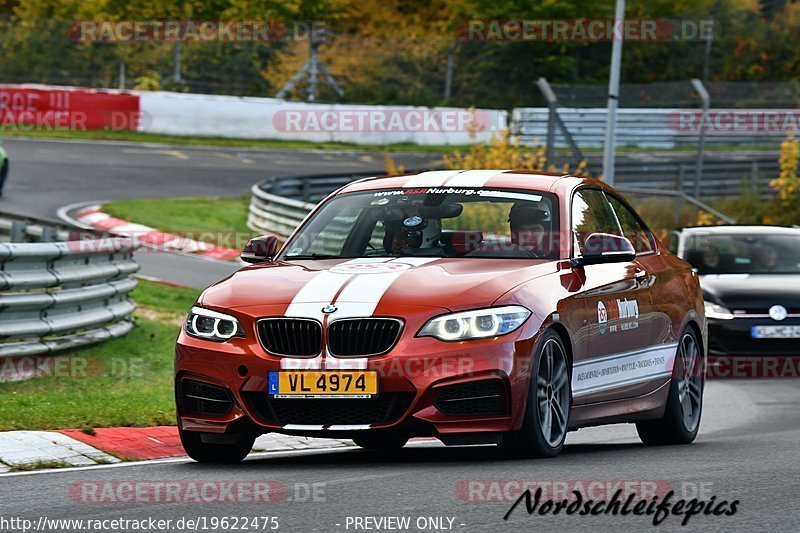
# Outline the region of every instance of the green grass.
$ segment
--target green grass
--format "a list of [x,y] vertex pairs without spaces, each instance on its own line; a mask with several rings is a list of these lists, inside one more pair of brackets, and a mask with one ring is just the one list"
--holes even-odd
[[196,298],[199,291],[141,280],[132,295],[138,305],[135,328],[124,337],[66,354],[61,371],[24,382],[0,384],[0,430],[81,428],[85,433],[96,427],[174,425],[176,421],[172,388],[174,343],[180,328],[180,320]]
[[213,198],[199,197],[194,198],[139,199],[129,200],[116,200],[104,205],[103,210],[115,217],[145,225],[167,232],[197,238],[206,242],[217,243],[240,250],[248,238],[257,235],[246,226],[249,198]]
[[233,147],[291,150],[345,150],[407,152],[429,152],[440,153],[466,149],[470,146],[420,145],[409,143],[400,143],[388,145],[362,145],[350,143],[332,142],[291,141],[213,137],[182,136],[113,130],[79,130],[59,129],[30,131],[7,127],[0,129],[0,136],[17,137],[89,140],[102,140],[159,143],[177,145]]

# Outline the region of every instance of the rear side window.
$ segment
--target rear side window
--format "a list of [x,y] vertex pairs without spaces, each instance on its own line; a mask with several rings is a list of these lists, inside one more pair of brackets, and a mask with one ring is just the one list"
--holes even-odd
[[616,235],[622,235],[616,216],[604,193],[596,189],[582,189],[575,193],[572,204],[572,230],[574,242],[574,249],[582,255],[584,251],[584,242],[591,233],[608,233]]
[[654,239],[652,233],[644,226],[633,212],[617,198],[612,195],[606,195],[616,215],[622,230],[624,236],[632,243],[637,254],[654,252],[655,248]]

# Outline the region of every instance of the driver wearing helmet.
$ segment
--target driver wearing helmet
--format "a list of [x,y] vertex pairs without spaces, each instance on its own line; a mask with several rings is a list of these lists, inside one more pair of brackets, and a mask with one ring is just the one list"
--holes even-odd
[[407,255],[415,250],[430,249],[439,245],[442,231],[440,219],[424,219],[416,214],[407,217],[398,224],[388,224],[384,240],[384,247],[389,254],[397,256]]
[[550,216],[549,211],[527,204],[515,204],[510,210],[508,219],[510,226],[511,242],[519,249],[537,257],[548,255],[545,226],[549,226]]

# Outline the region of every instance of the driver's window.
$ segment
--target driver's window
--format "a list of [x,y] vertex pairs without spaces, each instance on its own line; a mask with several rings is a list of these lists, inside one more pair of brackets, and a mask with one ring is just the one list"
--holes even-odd
[[584,251],[583,245],[587,237],[593,233],[608,233],[622,236],[617,219],[604,193],[596,189],[582,189],[573,195],[572,208],[572,224],[573,244],[575,255],[582,255]]

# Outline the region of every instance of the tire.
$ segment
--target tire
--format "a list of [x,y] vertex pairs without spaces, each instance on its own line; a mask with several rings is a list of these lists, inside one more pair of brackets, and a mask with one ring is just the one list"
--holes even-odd
[[559,335],[554,330],[549,330],[543,334],[534,356],[524,419],[520,430],[505,434],[500,447],[513,456],[544,458],[556,457],[561,451],[569,428],[569,415],[572,404],[571,383],[571,371],[566,349]]
[[[246,432],[228,435],[230,443],[215,443],[203,442],[202,433],[198,432],[179,430],[180,439],[184,449],[189,457],[200,463],[232,464],[241,462],[249,453],[252,449],[256,435]],[[217,434],[211,434],[218,438]]]
[[402,434],[392,433],[363,433],[353,437],[353,440],[358,447],[370,450],[384,450],[384,451],[401,449],[408,441],[408,436]]
[[698,433],[702,411],[702,401],[705,379],[705,360],[701,352],[702,348],[697,336],[693,329],[687,326],[681,334],[664,415],[661,419],[638,422],[636,426],[640,438],[645,445],[667,445],[688,444],[694,441]]

